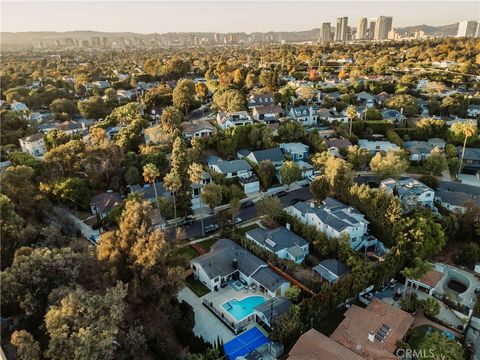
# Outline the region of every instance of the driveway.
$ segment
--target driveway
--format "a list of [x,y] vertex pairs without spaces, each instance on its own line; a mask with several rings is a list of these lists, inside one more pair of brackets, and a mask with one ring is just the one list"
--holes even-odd
[[195,324],[193,330],[194,334],[203,337],[208,343],[214,344],[218,338],[222,339],[223,343],[226,343],[234,338],[235,336],[219,319],[202,304],[202,298],[200,298],[187,287],[185,287],[177,293],[177,298],[180,302],[184,301],[192,306],[195,314]]
[[81,219],[77,217],[63,208],[60,208],[63,213],[73,222],[75,226],[81,233],[86,239],[90,241],[96,245],[96,243],[89,238],[92,236],[98,236],[99,234],[99,230],[95,230],[88,225],[84,223]]

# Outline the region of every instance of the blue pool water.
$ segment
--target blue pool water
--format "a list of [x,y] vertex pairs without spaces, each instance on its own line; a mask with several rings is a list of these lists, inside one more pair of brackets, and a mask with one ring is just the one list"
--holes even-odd
[[224,309],[232,315],[235,319],[239,321],[252,314],[255,307],[267,301],[263,296],[251,296],[240,300],[233,299],[229,301],[222,305]]

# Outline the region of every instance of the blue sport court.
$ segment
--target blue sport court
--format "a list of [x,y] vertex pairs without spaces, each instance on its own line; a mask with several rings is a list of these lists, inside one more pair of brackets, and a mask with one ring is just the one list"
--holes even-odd
[[256,326],[238,336],[224,345],[224,350],[226,355],[228,356],[229,360],[235,360],[239,356],[243,356],[253,351],[262,345],[269,342],[269,340]]

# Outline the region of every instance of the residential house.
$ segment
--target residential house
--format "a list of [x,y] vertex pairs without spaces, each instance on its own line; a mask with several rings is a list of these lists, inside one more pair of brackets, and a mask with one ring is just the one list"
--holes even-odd
[[[465,148],[462,172],[467,173],[476,173],[480,171],[480,148]],[[463,148],[460,146],[457,147],[458,157],[462,159],[462,152]]]
[[348,123],[349,119],[347,115],[340,113],[333,109],[330,109],[322,108],[317,111],[318,119],[323,121],[327,121],[330,123],[336,122],[343,123]]
[[399,147],[395,144],[388,141],[372,141],[363,139],[359,139],[361,140],[358,140],[358,146],[365,149],[369,150],[371,154],[375,154],[379,152],[385,153],[389,151],[398,151]]
[[315,207],[314,203],[308,204],[301,201],[287,208],[286,212],[300,220],[303,224],[315,226],[317,230],[325,233],[328,238],[339,238],[346,235],[349,237],[351,246],[354,250],[358,250],[363,247],[376,246],[378,240],[368,235],[368,222],[363,214],[356,209],[328,196],[320,207]]
[[436,147],[442,150],[444,150],[446,146],[446,142],[444,139],[438,138],[431,138],[427,140],[427,142],[432,148]]
[[443,272],[438,270],[434,265],[428,272],[424,274],[421,278],[417,279],[406,278],[406,282],[405,286],[410,286],[423,291],[427,293],[431,296],[434,292],[443,276]]
[[298,264],[302,263],[309,252],[309,242],[288,229],[289,225],[287,223],[287,228],[282,226],[274,229],[257,228],[246,233],[246,238],[265,250],[275,254],[278,258],[292,261]]
[[338,91],[333,91],[335,92],[330,92],[325,94],[325,97],[327,97],[335,101],[339,101],[342,94]]
[[288,116],[293,120],[299,122],[304,126],[313,126],[317,124],[318,119],[317,110],[317,106],[302,106],[296,107],[290,109]]
[[87,129],[84,123],[82,123],[71,121],[66,121],[61,123],[56,126],[56,129],[64,132],[69,135],[73,135],[85,133],[87,132]]
[[254,123],[250,115],[245,111],[239,111],[237,112],[221,112],[217,114],[217,123],[222,129],[226,129],[237,126],[250,125]]
[[274,104],[274,98],[272,94],[268,93],[264,93],[260,94],[252,94],[248,96],[247,101],[247,105],[249,110],[251,110],[256,107],[269,106],[273,106]]
[[[314,175],[314,169],[313,165],[309,163],[302,160],[296,162],[297,166],[300,168],[301,172],[303,178],[308,179]],[[280,177],[280,181],[282,182],[281,179]]]
[[332,138],[336,136],[336,130],[327,126],[319,126],[318,129],[318,134],[320,138],[325,139]]
[[352,144],[348,139],[342,138],[333,138],[329,139],[326,139],[325,141],[329,153],[337,157],[341,157],[340,150],[347,149],[348,149],[348,147],[352,146]]
[[126,101],[130,101],[135,100],[137,96],[137,92],[134,90],[128,90],[120,89],[116,92],[118,100],[119,101],[121,102]]
[[253,173],[252,168],[248,162],[242,159],[236,160],[226,161],[219,159],[215,160],[208,160],[208,166],[213,170],[222,174],[227,178],[237,178],[242,186],[245,193],[247,194],[260,191],[260,184],[258,179]]
[[350,271],[347,265],[335,259],[327,259],[320,262],[319,264],[312,268],[313,271],[319,275],[320,275],[321,279],[326,281],[331,284],[335,283],[341,277],[346,274]]
[[278,171],[283,164],[284,160],[284,156],[282,150],[279,148],[271,148],[268,149],[253,151],[242,149],[237,152],[237,158],[241,159],[246,158],[256,164],[260,164],[261,161],[268,160],[272,162],[277,171]]
[[472,104],[473,105],[469,105],[467,111],[467,116],[473,118],[475,118],[479,116],[480,114],[480,105]]
[[375,299],[365,308],[353,304],[344,314],[344,319],[330,336],[330,338],[366,359],[371,360],[381,359],[384,360],[397,360],[399,359],[395,352],[398,343],[402,341],[415,320],[412,315],[389,304],[382,300]]
[[94,90],[92,89],[96,87],[100,90],[104,90],[111,87],[111,86],[108,80],[103,80],[99,81],[95,81],[85,85],[88,90]]
[[417,105],[419,109],[419,113],[421,117],[428,117],[430,116],[429,111],[429,103],[423,99],[417,98],[416,101]]
[[22,151],[28,153],[33,156],[39,157],[44,155],[47,151],[46,146],[44,140],[44,134],[40,133],[38,133],[19,139],[19,140]]
[[426,160],[428,156],[430,156],[431,152],[433,148],[428,142],[424,141],[405,141],[404,146],[405,150],[408,152],[410,161],[418,161],[418,162]]
[[388,192],[397,195],[399,197],[404,209],[408,211],[417,206],[422,206],[434,210],[434,199],[435,191],[423,183],[411,177],[404,177],[397,180],[391,178],[383,180],[379,186]]
[[283,108],[279,105],[269,105],[265,106],[254,106],[252,114],[254,120],[268,124],[278,122],[283,115]]
[[280,296],[284,295],[286,290],[290,287],[290,283],[271,269],[268,264],[259,258],[229,239],[221,239],[212,245],[209,252],[198,257],[190,261],[191,267],[195,278],[205,285],[211,291],[217,291],[226,283],[232,280],[240,280],[249,285],[255,284],[260,291],[268,293],[272,297]]
[[254,313],[257,318],[257,322],[261,325],[265,324],[271,329],[274,323],[280,316],[284,314],[290,309],[293,304],[290,300],[282,296],[278,296],[269,299],[265,302],[259,305],[254,308]]
[[455,211],[464,212],[466,209],[466,203],[471,202],[480,208],[480,197],[461,192],[438,189],[435,193],[435,201],[439,203],[444,207],[451,211]]
[[392,109],[388,109],[381,112],[383,120],[389,120],[393,122],[393,123],[397,123],[406,121],[407,118],[400,112],[396,110]]
[[10,104],[10,110],[16,112],[24,112],[29,111],[29,108],[24,103],[15,101]]
[[279,147],[283,153],[287,155],[295,162],[301,161],[305,161],[309,158],[308,157],[309,146],[302,143],[281,143],[280,142]]
[[118,192],[109,191],[102,193],[93,196],[90,200],[90,207],[92,215],[98,215],[101,219],[105,218],[116,205],[120,205],[123,201],[121,196]]
[[386,103],[387,100],[390,99],[391,95],[384,91],[382,91],[382,92],[376,95],[375,98],[376,102],[381,106]]
[[332,339],[312,328],[301,335],[289,353],[287,360],[312,360],[316,359],[327,360],[366,360],[366,358],[358,354],[347,347]]
[[190,122],[188,121],[182,123],[182,127],[183,135],[185,139],[189,140],[193,138],[201,138],[208,137],[214,134],[217,130],[209,121],[203,120],[198,120]]
[[367,92],[363,91],[361,92],[360,92],[355,95],[357,103],[359,103],[367,107],[373,107],[375,104],[375,96]]

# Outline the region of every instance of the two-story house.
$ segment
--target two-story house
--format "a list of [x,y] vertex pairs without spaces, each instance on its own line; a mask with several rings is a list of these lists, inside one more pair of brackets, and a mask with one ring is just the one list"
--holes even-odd
[[408,211],[418,206],[422,206],[434,210],[434,199],[435,191],[423,183],[411,177],[404,177],[397,180],[391,178],[383,180],[380,185],[380,187],[391,193],[398,195],[404,209]]
[[211,123],[205,120],[199,120],[191,122],[182,122],[182,129],[183,135],[186,140],[189,140],[193,138],[201,138],[208,137],[214,134],[217,130]]
[[286,228],[282,226],[274,229],[257,228],[246,233],[246,238],[265,250],[275,254],[278,258],[292,261],[298,264],[302,263],[309,251],[309,244],[306,240],[289,230],[289,223]]
[[44,135],[41,133],[37,133],[20,139],[19,140],[22,151],[28,153],[33,156],[39,157],[44,155],[47,151],[46,146],[44,140]]
[[278,122],[283,115],[283,108],[279,105],[269,105],[263,106],[257,107],[256,105],[253,109],[252,114],[254,120],[268,124]]
[[317,111],[318,119],[323,121],[327,121],[330,123],[336,122],[343,123],[348,123],[349,119],[347,115],[340,113],[333,109],[322,108]]
[[237,126],[250,125],[254,123],[250,115],[245,111],[239,111],[237,112],[221,112],[217,114],[217,123],[222,129],[226,129]]
[[263,160],[268,160],[272,162],[277,172],[283,164],[284,160],[284,156],[282,150],[279,148],[271,148],[262,150],[252,151],[244,149],[237,151],[237,158],[240,159],[246,158],[250,161],[254,162],[256,164],[260,164]]
[[302,143],[281,143],[280,142],[279,147],[283,153],[289,156],[294,162],[303,161],[307,162],[309,150],[309,146]]
[[252,94],[248,96],[247,101],[247,105],[249,110],[251,110],[256,107],[271,106],[275,105],[274,104],[274,98],[272,94],[268,93],[264,93],[260,94]]
[[[463,167],[462,172],[467,173],[478,173],[480,170],[480,149],[476,148],[465,148],[463,159]],[[462,152],[463,148],[461,146],[457,147],[458,157],[461,158],[462,156]]]
[[376,246],[378,240],[368,235],[368,222],[363,214],[356,209],[328,196],[320,207],[300,201],[290,207],[286,208],[286,212],[300,220],[303,224],[315,226],[316,229],[326,234],[327,238],[339,238],[346,235],[349,237],[350,244],[353,249],[357,250],[363,247]]
[[239,182],[243,187],[243,189],[246,194],[256,192],[258,192],[260,188],[260,184],[259,180],[253,173],[252,167],[250,165],[247,161],[242,159],[227,161],[222,160],[217,158],[216,160],[208,160],[208,166],[215,171],[222,174],[227,178],[238,178]]
[[293,120],[299,122],[304,126],[313,126],[317,124],[318,120],[317,110],[317,106],[302,106],[296,107],[290,109],[288,116]]

